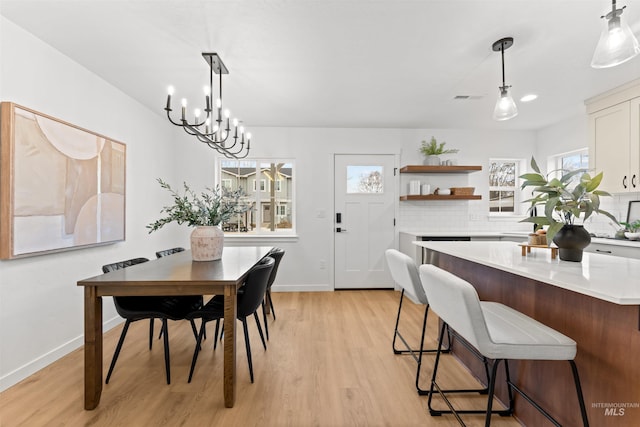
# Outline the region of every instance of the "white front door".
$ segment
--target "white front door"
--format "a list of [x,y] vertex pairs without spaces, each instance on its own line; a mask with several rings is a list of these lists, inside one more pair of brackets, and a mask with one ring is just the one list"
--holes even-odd
[[393,282],[387,268],[385,257],[385,250],[394,247],[395,231],[395,223],[396,179],[394,175],[394,155],[335,155],[334,163],[335,181],[335,211],[334,216],[335,252],[335,289],[364,288],[393,288]]

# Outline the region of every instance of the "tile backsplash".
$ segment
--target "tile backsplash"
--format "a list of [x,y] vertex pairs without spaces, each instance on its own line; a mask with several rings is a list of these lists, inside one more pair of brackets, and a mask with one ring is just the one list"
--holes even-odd
[[[530,231],[533,224],[518,222],[524,217],[490,217],[486,211],[486,204],[472,201],[404,201],[400,203],[399,212],[399,230],[408,231]],[[601,207],[611,213],[620,221],[626,221],[627,212],[629,201],[640,200],[640,193],[630,193],[628,194],[619,194],[601,198]],[[603,215],[594,215],[584,223],[589,232],[600,235],[614,235],[617,228],[609,218]]]
[[[607,211],[617,218],[620,221],[626,221],[628,208],[630,201],[636,201],[640,200],[640,192],[634,193],[616,194],[611,197],[601,197],[601,208]],[[612,237],[616,231],[620,227],[616,225],[607,217],[603,215],[594,215],[585,222],[585,227],[592,233],[599,235],[607,235]]]

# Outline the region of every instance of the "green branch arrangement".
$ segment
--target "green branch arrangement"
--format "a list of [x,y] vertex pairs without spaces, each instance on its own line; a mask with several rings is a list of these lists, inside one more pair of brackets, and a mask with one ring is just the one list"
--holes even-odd
[[425,156],[431,155],[435,155],[452,154],[456,153],[460,150],[456,149],[444,149],[446,142],[442,142],[439,145],[433,136],[428,144],[424,139],[421,144],[420,151]]
[[[520,176],[524,181],[521,187],[524,191],[525,187],[533,187],[534,197],[523,202],[530,203],[530,211],[537,206],[544,206],[544,216],[532,216],[519,222],[527,222],[536,224],[540,228],[547,225],[547,241],[549,245],[557,232],[565,225],[573,225],[574,221],[582,217],[583,222],[593,214],[602,214],[610,218],[617,224],[616,218],[607,211],[600,209],[600,196],[612,196],[608,193],[597,189],[602,180],[603,173],[601,172],[593,177],[584,169],[567,171],[559,178],[550,179],[542,174],[533,156],[531,162],[531,167],[535,173],[528,173]],[[579,177],[579,183],[573,188],[568,188],[574,177]]]
[[158,230],[165,225],[175,221],[179,224],[185,223],[189,226],[216,226],[227,221],[237,214],[245,212],[249,209],[248,205],[243,204],[239,201],[245,194],[241,188],[234,191],[229,191],[218,186],[214,189],[206,188],[199,196],[184,182],[184,194],[179,194],[176,190],[172,189],[169,184],[158,178],[157,180],[161,187],[169,191],[173,197],[173,205],[163,207],[161,210],[166,216],[146,226],[150,233]]

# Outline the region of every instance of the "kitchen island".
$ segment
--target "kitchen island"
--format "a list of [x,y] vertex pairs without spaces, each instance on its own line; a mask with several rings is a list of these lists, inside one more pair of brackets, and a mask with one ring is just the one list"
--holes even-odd
[[[585,401],[592,426],[640,426],[640,364],[637,359],[640,354],[640,260],[589,253],[585,253],[581,263],[552,260],[550,250],[540,249],[523,256],[520,246],[513,242],[452,242],[418,241],[414,244],[425,249],[426,261],[445,269],[473,284],[482,300],[496,301],[509,306],[559,331],[575,340],[578,346],[576,361],[580,373]],[[524,361],[510,363],[512,377],[564,425],[580,425],[578,404],[568,364],[559,362],[535,362]],[[534,409],[521,399],[516,398],[516,417],[527,425],[544,425],[543,419]],[[480,378],[484,378],[482,366],[460,346],[454,344],[454,354]],[[505,402],[506,389],[502,383],[498,396]]]

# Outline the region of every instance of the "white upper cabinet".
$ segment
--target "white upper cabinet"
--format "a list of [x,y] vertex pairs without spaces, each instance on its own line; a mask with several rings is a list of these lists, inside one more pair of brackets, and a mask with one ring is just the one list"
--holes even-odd
[[597,172],[603,171],[603,179],[600,189],[613,193],[640,192],[640,80],[629,84],[586,101],[587,111],[589,115],[589,154],[590,168]]

